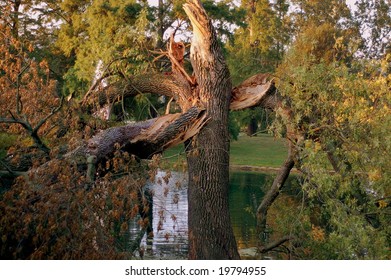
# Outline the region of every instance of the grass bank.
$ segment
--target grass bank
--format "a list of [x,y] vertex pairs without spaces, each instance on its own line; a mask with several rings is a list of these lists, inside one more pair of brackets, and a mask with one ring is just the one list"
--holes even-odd
[[[252,137],[245,135],[240,135],[238,141],[232,141],[231,144],[230,165],[233,167],[249,166],[256,167],[267,167],[276,168],[281,166],[285,159],[287,154],[287,146],[284,139],[276,139],[272,136],[267,134],[259,134],[259,135]],[[166,151],[163,156],[168,162],[171,165],[179,164],[185,160],[183,144]]]
[[260,167],[280,167],[284,161],[287,155],[287,147],[285,139],[276,139],[272,136],[267,134],[260,134],[252,138],[246,135],[244,135],[239,137],[238,141],[231,141],[230,165],[244,165]]

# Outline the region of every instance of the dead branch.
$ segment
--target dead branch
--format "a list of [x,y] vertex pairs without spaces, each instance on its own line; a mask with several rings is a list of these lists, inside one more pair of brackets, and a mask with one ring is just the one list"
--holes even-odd
[[55,114],[62,108],[63,104],[64,97],[62,97],[58,106],[52,109],[50,113],[45,117],[41,119],[35,127],[32,126],[29,121],[25,118],[19,118],[14,115],[10,110],[9,113],[12,117],[10,118],[0,118],[0,123],[12,123],[19,124],[26,130],[28,134],[33,140],[37,147],[48,155],[50,152],[50,148],[45,145],[42,141],[38,134],[39,129],[41,128],[43,124],[44,124]]

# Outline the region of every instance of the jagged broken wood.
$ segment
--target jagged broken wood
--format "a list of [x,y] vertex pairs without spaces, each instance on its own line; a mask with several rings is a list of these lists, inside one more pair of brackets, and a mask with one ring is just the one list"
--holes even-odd
[[140,158],[151,158],[154,154],[159,153],[168,148],[184,142],[199,132],[207,120],[204,110],[196,107],[192,107],[187,112],[167,115],[141,122],[133,123],[122,126],[109,128],[97,134],[74,150],[64,156],[67,158],[79,158],[82,160],[94,156],[97,163],[109,156],[119,147],[123,150],[128,152]]

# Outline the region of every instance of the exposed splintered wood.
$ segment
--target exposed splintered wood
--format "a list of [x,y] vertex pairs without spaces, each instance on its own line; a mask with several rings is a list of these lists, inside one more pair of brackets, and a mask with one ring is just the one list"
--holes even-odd
[[142,146],[143,150],[143,153],[147,152],[148,157],[152,156],[153,154],[161,152],[170,147],[175,146],[186,141],[198,133],[208,120],[203,112],[205,110],[193,107],[186,112],[182,114],[165,115],[157,119],[152,126],[147,129],[143,129],[140,134],[127,143],[128,150],[132,146]]
[[168,45],[168,52],[169,58],[170,58],[173,65],[172,66],[172,70],[173,72],[180,71],[184,68],[184,64],[185,44],[182,42],[176,42],[174,38],[174,33],[172,33],[170,37],[170,41]]
[[196,0],[197,1],[188,1],[183,7],[192,25],[193,31],[193,36],[191,46],[191,56],[200,56],[199,60],[206,61],[213,61],[215,58],[209,48],[212,44],[210,43],[216,44],[213,38],[214,32],[213,27],[210,20],[207,15],[200,1]]
[[[188,83],[192,88],[196,85],[196,81],[195,78],[189,75],[184,68],[185,43],[181,42],[176,42],[174,38],[174,34],[172,34],[170,38],[170,41],[168,45],[168,50],[167,54],[169,59],[170,59],[172,66],[172,74],[176,75],[176,79],[179,79],[186,80]],[[186,107],[186,104],[182,104],[182,107]]]
[[197,83],[196,87],[193,91],[193,98],[205,107],[205,112],[210,120],[188,144],[187,158],[189,175],[188,194],[189,248],[189,259],[236,259],[240,258],[232,228],[226,226],[231,224],[228,205],[229,151],[228,116],[230,97],[232,88],[229,72],[212,25],[199,0],[190,0],[185,3],[184,9],[190,20],[193,28],[193,35],[190,53],[190,57]]
[[[175,72],[168,75],[155,73],[142,75],[123,81],[112,84],[95,95],[101,105],[114,103],[128,97],[145,93],[149,93],[168,96],[175,100],[184,112],[194,105],[203,107],[205,102],[199,102],[198,97],[197,90],[192,91],[192,88],[196,85],[195,78],[188,75],[184,76],[185,71],[181,68]],[[275,86],[274,79],[271,75],[262,73],[250,77],[238,86],[233,88],[231,92],[230,110],[241,110],[258,106],[273,110],[280,106],[282,98],[279,96]]]
[[110,128],[100,132],[76,149],[66,155],[66,158],[76,158],[86,159],[91,156],[95,156],[96,162],[98,162],[114,152],[116,148],[120,147],[126,151],[141,158],[149,158],[154,154],[159,153],[172,146],[182,143],[198,133],[207,121],[206,117],[202,110],[196,107],[194,107],[184,113],[171,114],[141,122],[134,123],[122,126]]
[[262,74],[257,74],[249,78],[237,87],[233,88],[230,106],[230,110],[239,110],[243,109],[257,106],[261,106],[265,108],[274,109],[278,103],[279,99],[276,94],[276,89],[274,83],[274,78],[269,74]]

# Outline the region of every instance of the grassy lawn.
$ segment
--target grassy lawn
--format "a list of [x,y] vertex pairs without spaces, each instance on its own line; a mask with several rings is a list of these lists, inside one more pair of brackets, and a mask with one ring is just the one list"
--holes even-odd
[[[238,141],[231,141],[231,152],[230,165],[244,165],[262,167],[279,167],[285,159],[287,154],[287,147],[284,139],[276,139],[272,136],[267,134],[260,134],[255,137],[249,137],[245,135],[240,135]],[[163,157],[167,159],[172,165],[185,159],[183,151],[184,151],[183,144],[174,148],[168,150],[164,153]]]
[[241,135],[237,141],[231,141],[231,150],[230,165],[247,165],[251,166],[274,167],[279,167],[284,161],[286,157],[287,153],[287,147],[284,139],[276,139],[272,136],[267,134],[260,134],[254,137],[250,137],[245,135]]

